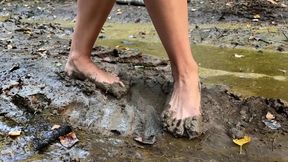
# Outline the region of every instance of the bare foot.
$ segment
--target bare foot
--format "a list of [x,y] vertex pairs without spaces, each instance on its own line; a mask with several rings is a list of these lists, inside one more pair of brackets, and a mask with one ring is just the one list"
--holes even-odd
[[124,85],[116,75],[109,73],[101,69],[94,64],[90,58],[82,57],[74,57],[73,54],[70,54],[68,61],[66,64],[65,68],[65,72],[70,76],[77,77],[80,79],[83,79],[87,78],[100,83],[105,83],[109,84],[118,83],[124,86]]
[[87,78],[94,82],[98,88],[105,92],[110,94],[119,99],[128,92],[128,88],[124,85],[116,75],[112,74],[109,73],[101,69],[94,64],[90,58],[82,57],[76,57],[72,55],[74,54],[70,54],[70,55],[67,62],[65,67],[65,71],[68,75],[68,76],[79,79],[84,80]]
[[164,127],[168,132],[173,133],[173,135],[177,137],[186,136],[190,138],[194,138],[200,135],[202,130],[201,108],[201,98],[199,81],[198,77],[198,73],[195,74],[188,77],[177,81],[175,81],[173,90],[167,109],[163,112],[162,116]]

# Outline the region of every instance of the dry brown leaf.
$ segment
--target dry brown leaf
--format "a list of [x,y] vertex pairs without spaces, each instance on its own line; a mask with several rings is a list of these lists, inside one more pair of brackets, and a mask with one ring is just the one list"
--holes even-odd
[[278,4],[276,1],[272,0],[266,0],[269,2],[273,4]]
[[77,138],[76,134],[73,132],[70,133],[66,135],[62,136],[59,137],[60,141],[61,144],[65,147],[70,148],[74,145],[79,141]]
[[21,135],[21,131],[11,131],[7,134],[11,137],[16,137]]
[[255,20],[256,19],[260,19],[262,17],[258,14],[257,14],[253,16]]
[[275,119],[275,117],[272,113],[268,112],[267,111],[266,118],[266,119],[270,120]]
[[53,125],[51,129],[52,130],[57,129],[61,127],[60,125]]

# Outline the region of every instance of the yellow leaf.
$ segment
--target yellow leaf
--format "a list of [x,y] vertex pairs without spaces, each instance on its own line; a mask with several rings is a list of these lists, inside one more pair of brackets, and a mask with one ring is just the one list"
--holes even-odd
[[233,142],[238,145],[241,146],[245,144],[250,142],[251,141],[251,137],[247,136],[245,136],[241,139],[234,139]]
[[258,19],[262,17],[258,14],[257,14],[253,16],[255,19]]
[[121,50],[126,51],[130,49],[127,47],[125,47],[121,45],[117,45],[115,48],[119,50]]
[[241,139],[233,139],[233,142],[238,145],[240,146],[240,154],[242,154],[242,146],[247,143],[251,142],[251,137],[247,136],[245,136]]

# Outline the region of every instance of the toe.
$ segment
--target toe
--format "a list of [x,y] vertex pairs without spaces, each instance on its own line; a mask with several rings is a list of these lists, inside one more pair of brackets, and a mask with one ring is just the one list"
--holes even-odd
[[161,116],[162,121],[164,129],[166,130],[170,129],[171,125],[173,121],[172,114],[172,112],[168,110],[164,110]]
[[193,117],[185,119],[184,125],[185,129],[186,132],[188,137],[190,138],[188,139],[192,139],[197,137],[201,135],[202,134],[203,124],[202,117],[200,116],[195,116],[197,117]]
[[184,134],[185,130],[184,125],[184,121],[182,120],[177,120],[176,126],[173,132],[174,136],[178,137],[182,137]]
[[174,116],[172,111],[166,110],[162,113],[162,120],[164,129],[175,136],[176,137],[181,137],[183,136],[185,131],[184,126],[184,121],[182,120],[177,120]]

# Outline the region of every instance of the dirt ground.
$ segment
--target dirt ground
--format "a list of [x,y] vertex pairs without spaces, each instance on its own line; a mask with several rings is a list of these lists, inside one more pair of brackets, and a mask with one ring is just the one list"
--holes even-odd
[[[194,0],[188,5],[189,11],[189,20],[191,28],[190,30],[192,43],[197,44],[212,45],[220,47],[245,48],[249,48],[261,51],[264,49],[283,52],[287,53],[288,47],[288,27],[287,23],[288,17],[288,13],[287,0],[281,0],[277,1],[277,4],[272,4],[266,0],[259,0],[255,1],[243,0],[236,1],[236,0],[227,1],[223,0],[219,1],[209,0],[204,1],[200,0]],[[47,0],[42,3],[31,1],[24,1],[20,4],[19,1],[3,1],[1,5],[4,6],[0,10],[0,15],[9,17],[12,16],[18,16],[25,20],[40,21],[40,22],[53,20],[61,24],[61,22],[73,21],[76,15],[76,5],[74,1],[52,1]],[[121,5],[115,5],[108,19],[108,22],[117,23],[151,23],[151,20],[147,12],[145,7]]]
[[[160,120],[160,115],[164,108],[167,96],[171,90],[172,82],[169,61],[144,55],[140,52],[132,49],[128,50],[122,50],[97,46],[92,53],[94,62],[107,70],[119,75],[127,87],[127,92],[117,99],[110,91],[104,91],[88,80],[83,81],[70,79],[64,75],[63,70],[69,51],[70,40],[64,37],[71,35],[72,29],[62,27],[55,23],[28,23],[20,20],[31,18],[37,20],[47,18],[55,19],[55,14],[58,19],[73,20],[75,15],[75,5],[71,2],[50,2],[50,6],[44,9],[40,7],[45,4],[30,1],[25,4],[11,3],[3,1],[0,11],[2,15],[9,14],[0,23],[0,146],[0,161],[134,161],[244,161],[288,161],[287,151],[288,147],[287,135],[288,131],[288,103],[280,99],[269,99],[261,97],[254,97],[244,98],[231,93],[228,88],[221,86],[212,86],[202,85],[202,103],[206,132],[200,138],[193,140],[177,139],[164,132]],[[50,137],[53,124],[70,125],[76,133],[80,141],[70,149],[65,148],[57,140],[51,143],[48,148],[40,152],[35,151],[35,146]],[[143,7],[138,8],[137,13],[132,14],[133,7],[115,5],[114,10],[125,10],[120,18],[112,14],[110,21],[120,21],[124,22],[133,21],[140,17],[142,22],[150,22]],[[247,135],[251,137],[252,141],[243,147],[243,152],[239,155],[239,147],[233,143],[232,138]],[[268,111],[273,115],[280,128],[272,129],[264,124]],[[144,145],[133,140],[136,136],[145,139],[155,139],[156,143],[152,145]],[[16,138],[10,138],[7,133],[14,130],[21,130],[22,134]],[[248,17],[236,17],[230,14],[228,21],[232,20],[251,21]],[[194,1],[189,8],[191,10],[193,4],[198,4],[200,14],[204,14],[200,6],[200,1]],[[284,22],[280,19],[276,21],[282,27]],[[201,20],[202,25],[209,21],[207,15],[207,20]],[[287,12],[278,12],[283,15],[287,17]],[[286,48],[284,39],[280,44]],[[194,11],[191,16],[197,21]],[[208,14],[218,15],[212,10]],[[265,20],[262,25],[270,21]],[[219,21],[216,17],[214,21]]]

